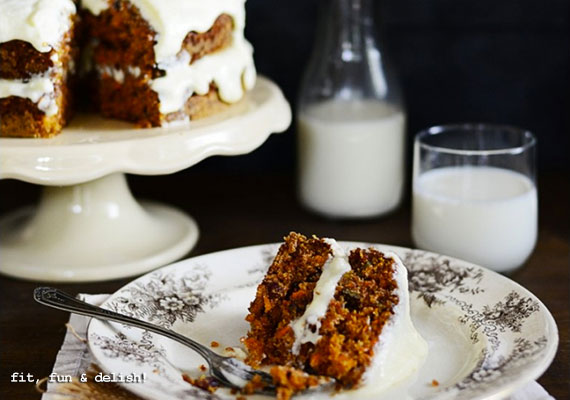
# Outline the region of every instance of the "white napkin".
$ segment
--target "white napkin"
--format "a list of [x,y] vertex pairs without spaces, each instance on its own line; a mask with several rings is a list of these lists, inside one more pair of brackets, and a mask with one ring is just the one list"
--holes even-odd
[[[72,314],[68,323],[73,327],[75,333],[68,329],[63,342],[62,346],[58,352],[52,372],[61,375],[79,376],[84,373],[92,362],[92,358],[88,350],[87,344],[78,338],[86,338],[89,319],[90,318]],[[542,386],[535,381],[532,381],[504,400],[555,400]],[[91,304],[100,305],[110,295],[106,294],[92,295],[88,294],[80,294],[79,298]],[[57,383],[48,383],[47,392],[43,394],[42,400],[55,400],[54,391]]]
[[532,381],[514,393],[509,397],[504,400],[555,400],[553,396],[549,395],[547,391],[538,383],[536,381]]
[[[67,330],[63,343],[57,355],[55,363],[52,372],[59,376],[68,375],[74,377],[80,376],[87,371],[92,362],[92,357],[85,342],[79,338],[87,339],[87,329],[90,318],[71,313],[69,321],[69,325],[73,328],[74,332],[70,329]],[[109,296],[108,294],[91,295],[89,294],[79,294],[79,298],[91,304],[98,305],[102,304]],[[56,394],[56,387],[59,383],[48,383],[47,390],[42,396],[41,400],[56,400],[61,399],[61,396]]]

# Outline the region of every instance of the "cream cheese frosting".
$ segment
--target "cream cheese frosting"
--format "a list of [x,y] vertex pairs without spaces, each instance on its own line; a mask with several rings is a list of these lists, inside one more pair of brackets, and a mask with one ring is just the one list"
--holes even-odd
[[0,0],[0,43],[16,40],[20,40],[28,42],[37,50],[41,52],[47,52],[53,49],[62,39],[71,26],[71,20],[70,16],[76,14],[76,8],[73,0]]
[[313,291],[313,298],[301,317],[292,322],[291,326],[295,334],[295,341],[292,348],[293,354],[298,354],[302,344],[309,342],[316,344],[320,337],[319,332],[321,324],[321,319],[325,316],[329,303],[334,297],[336,288],[343,275],[351,269],[347,255],[340,245],[333,239],[328,238],[323,240],[331,246],[332,254],[324,265],[320,276]]
[[[252,58],[252,46],[244,40],[235,40],[229,47],[203,57],[189,65],[190,56],[186,51],[182,52],[178,62],[167,68],[164,76],[150,81],[150,87],[158,93],[160,104],[160,112],[164,114],[177,111],[183,107],[187,99],[194,93],[201,95],[208,93],[211,81],[216,84],[220,98],[224,101],[230,103],[236,102],[243,96],[244,90],[249,90],[254,86],[256,74]],[[240,36],[237,32],[233,36]]]
[[49,76],[49,70],[45,74],[37,75],[26,81],[17,79],[0,79],[0,98],[15,96],[29,99],[37,105],[39,109],[49,116],[56,114],[58,109],[54,94],[55,88],[53,83]]

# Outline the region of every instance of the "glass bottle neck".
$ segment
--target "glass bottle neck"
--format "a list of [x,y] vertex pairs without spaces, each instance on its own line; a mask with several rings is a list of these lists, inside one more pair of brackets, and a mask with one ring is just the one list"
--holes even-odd
[[357,62],[362,60],[363,54],[366,48],[366,42],[374,41],[373,0],[329,0],[329,11],[327,21],[322,21],[328,25],[329,35],[336,35],[338,40],[329,42],[337,46],[337,51],[340,51],[340,59],[345,62]]

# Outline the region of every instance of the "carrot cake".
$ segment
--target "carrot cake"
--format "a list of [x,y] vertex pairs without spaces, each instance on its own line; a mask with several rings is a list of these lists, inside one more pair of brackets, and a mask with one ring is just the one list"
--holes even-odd
[[266,365],[279,365],[297,368],[311,374],[335,378],[337,390],[354,389],[363,395],[376,394],[410,377],[421,365],[427,353],[427,345],[413,326],[410,316],[407,272],[397,255],[372,249],[355,248],[348,252],[332,239],[309,238],[292,232],[286,238],[258,288],[246,319],[250,324],[250,329],[244,341],[249,353],[246,362],[255,367]]
[[244,0],[83,0],[81,4],[87,39],[85,55],[86,74],[91,77],[90,82],[95,104],[104,116],[132,121],[144,127],[165,125],[169,122],[199,118],[212,114],[241,99],[245,91],[253,87],[256,76],[251,45],[244,39],[245,13]]
[[77,18],[75,3],[71,0],[0,0],[0,137],[49,137],[59,133],[71,116],[71,85],[76,63],[77,54],[76,37]]

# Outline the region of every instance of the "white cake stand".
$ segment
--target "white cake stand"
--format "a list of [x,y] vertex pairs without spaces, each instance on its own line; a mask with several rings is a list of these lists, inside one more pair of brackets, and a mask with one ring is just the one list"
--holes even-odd
[[221,114],[185,125],[148,129],[136,129],[128,123],[104,119],[94,115],[80,115],[57,137],[50,139],[0,139],[0,179],[12,178],[45,186],[39,207],[19,210],[0,219],[0,273],[24,279],[75,282],[105,280],[136,275],[173,261],[183,256],[195,245],[199,235],[196,221],[180,211],[164,205],[137,201],[129,190],[124,173],[147,175],[170,174],[189,167],[212,155],[235,155],[250,152],[262,144],[271,133],[284,131],[291,123],[291,111],[279,88],[269,80],[259,77],[254,89],[240,102]]

